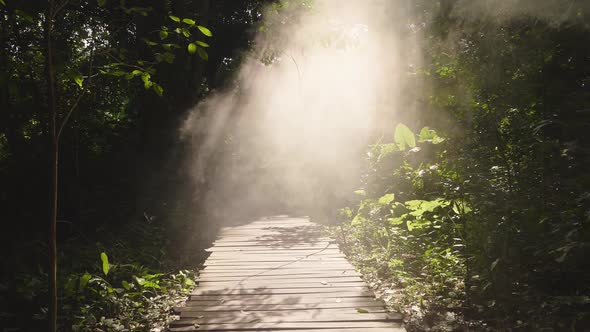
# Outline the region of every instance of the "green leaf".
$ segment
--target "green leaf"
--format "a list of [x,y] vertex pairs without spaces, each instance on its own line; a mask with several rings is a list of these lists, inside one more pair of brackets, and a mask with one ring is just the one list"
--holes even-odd
[[0,0],[0,4],[4,5],[5,7],[6,5],[6,4],[4,0]]
[[400,151],[398,145],[391,143],[389,144],[380,144],[378,145],[379,149],[379,154],[376,162],[380,162],[383,158],[385,158],[394,153]]
[[195,284],[195,282],[191,279],[187,277],[187,278],[184,279],[184,284],[187,286],[194,286]]
[[100,7],[104,7],[106,4],[106,0],[98,0],[98,2],[97,0],[98,4]]
[[163,40],[167,38],[168,37],[168,33],[167,31],[163,31],[163,30],[159,32],[160,39]]
[[421,229],[430,225],[431,225],[431,222],[427,220],[423,220],[419,219],[421,220],[408,220],[407,222],[407,226],[409,231],[413,231],[415,229]]
[[189,30],[188,29],[184,29],[183,27],[182,32],[182,33],[186,38],[187,36],[187,38],[191,36],[191,34]]
[[131,288],[131,283],[130,285],[127,281],[123,280],[121,283],[123,287],[127,290],[130,290]]
[[404,223],[404,220],[403,215],[402,217],[390,218],[387,219],[388,223],[391,225],[395,226],[400,225]]
[[144,72],[141,77],[142,80],[144,84],[144,88],[147,89],[148,89],[152,86],[151,77],[149,73],[146,73]]
[[366,219],[360,214],[358,214],[352,219],[351,224],[357,226],[355,225],[360,225],[364,223]]
[[180,22],[180,18],[176,16],[170,15],[169,17],[172,21],[179,22]]
[[208,59],[208,53],[201,48],[197,48],[197,52],[200,58],[203,60],[207,61]]
[[202,47],[206,47],[204,48],[210,47],[210,45],[204,42],[200,41],[195,41],[196,44]]
[[382,205],[387,205],[391,204],[394,200],[395,199],[395,195],[392,193],[384,195],[383,196],[379,198],[378,203]]
[[197,27],[205,36],[212,37],[212,35],[211,31],[207,28],[203,26],[199,26],[201,25],[197,26]]
[[190,54],[194,54],[197,50],[197,48],[196,44],[193,43],[189,43],[187,47],[187,49]]
[[500,258],[498,258],[493,262],[492,263],[490,267],[490,271],[493,271],[496,267],[500,260]]
[[154,91],[158,96],[162,96],[164,91],[161,85],[157,84],[158,83],[153,83],[152,87]]
[[74,80],[77,85],[81,88],[83,87],[83,83],[84,79],[82,76],[76,76],[75,78],[74,76]]
[[359,190],[354,191],[354,194],[364,197],[366,196],[366,191],[361,189]]
[[15,13],[19,18],[24,20],[28,22],[29,23],[33,23],[33,17],[28,14],[25,12],[19,9],[17,9],[16,8]]
[[196,23],[194,20],[187,18],[183,18],[185,19],[182,19],[183,24],[184,23],[192,26],[193,25]]
[[160,289],[161,287],[157,284],[151,281],[150,281],[143,280],[138,283],[143,287],[148,288]]
[[359,313],[368,313],[370,312],[366,309],[362,308],[358,308],[355,310]]
[[157,61],[160,62],[164,61],[171,64],[174,62],[175,56],[173,53],[169,52],[166,52],[162,54],[160,53],[156,53],[155,56]]
[[104,252],[103,251],[100,255],[100,256],[102,263],[102,269],[105,276],[108,275],[110,266],[109,267],[109,262],[107,254]]
[[396,127],[394,135],[394,140],[400,149],[401,150],[405,150],[406,146],[412,148],[416,146],[415,136],[413,132],[405,125],[400,123]]
[[79,288],[81,289],[85,289],[88,284],[88,283],[92,277],[89,273],[86,272],[80,277],[79,282]]
[[418,142],[428,142],[434,144],[438,144],[442,143],[445,139],[439,136],[438,135],[435,130],[433,130],[428,127],[423,127],[425,128],[422,128],[419,135]]

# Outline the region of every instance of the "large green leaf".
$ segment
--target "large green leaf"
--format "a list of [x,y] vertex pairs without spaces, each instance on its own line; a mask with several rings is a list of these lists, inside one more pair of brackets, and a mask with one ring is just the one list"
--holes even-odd
[[79,279],[79,285],[81,290],[85,289],[88,283],[92,277],[89,273],[85,272]]
[[435,130],[433,130],[428,127],[424,127],[420,132],[418,142],[428,142],[433,144],[437,144],[442,143],[445,139],[439,136],[438,135]]
[[417,220],[408,220],[407,223],[408,230],[411,231],[415,229],[420,229],[428,226],[432,223],[430,221],[426,220],[419,219]]
[[109,264],[109,262],[107,254],[104,252],[103,251],[100,255],[100,256],[102,263],[102,269],[105,276],[108,275],[110,267]]
[[183,20],[182,18],[182,22],[189,25],[194,25],[196,22],[193,20],[188,18],[184,18]]
[[400,123],[396,127],[394,135],[394,141],[398,146],[400,150],[405,150],[406,146],[412,148],[416,146],[415,136],[413,132],[405,125]]
[[201,48],[197,48],[197,52],[200,58],[203,60],[207,61],[208,59],[208,53],[204,50]]
[[74,77],[74,80],[77,85],[81,88],[83,87],[83,85],[84,77],[80,75],[78,75]]
[[207,28],[203,26],[199,26],[201,25],[197,26],[197,27],[205,36],[212,37],[212,35],[211,31]]
[[156,83],[153,83],[152,88],[154,91],[158,96],[162,96],[164,91],[162,86]]
[[197,50],[197,48],[196,44],[193,43],[189,43],[187,47],[187,49],[190,54],[194,54]]
[[390,194],[386,194],[379,198],[378,203],[382,205],[387,205],[391,204],[394,200],[395,198],[395,194],[391,193]]
[[388,221],[390,225],[395,226],[400,225],[404,223],[404,217],[406,215],[402,215],[404,216],[394,218],[388,218],[387,221]]

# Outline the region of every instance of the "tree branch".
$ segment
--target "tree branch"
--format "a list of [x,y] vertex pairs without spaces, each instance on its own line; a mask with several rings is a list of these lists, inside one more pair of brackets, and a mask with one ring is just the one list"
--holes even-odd
[[59,141],[60,136],[66,125],[71,115],[76,108],[81,99],[85,93],[84,92],[80,93],[76,100],[62,121],[56,135],[56,136]]
[[62,4],[58,5],[58,6],[53,13],[51,17],[52,20],[56,17],[59,12],[69,3],[69,0],[64,0]]
[[[58,131],[56,135],[58,141],[70,117],[75,110],[80,101],[85,94],[85,90],[81,90],[83,91],[79,94],[74,103],[65,116],[62,121]],[[88,74],[88,86],[91,82],[94,60],[95,47],[96,41],[93,39],[91,55],[90,56],[90,64]]]

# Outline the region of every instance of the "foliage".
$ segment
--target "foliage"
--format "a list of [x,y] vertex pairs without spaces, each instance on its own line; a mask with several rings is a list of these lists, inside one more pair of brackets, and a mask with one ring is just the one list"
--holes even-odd
[[104,251],[101,255],[103,273],[78,273],[69,275],[64,283],[62,303],[66,303],[61,307],[66,311],[61,315],[68,318],[63,324],[70,327],[74,331],[91,331],[100,330],[123,331],[127,330],[140,331],[149,331],[156,326],[165,327],[168,321],[171,308],[175,302],[184,297],[195,285],[193,272],[183,271],[172,274],[155,273],[138,264],[114,264],[105,270],[105,263],[108,259]]
[[445,169],[443,140],[433,129],[423,128],[418,138],[406,125],[398,124],[394,136],[395,143],[379,143],[372,146],[370,151],[367,170],[363,178],[363,195],[356,210],[347,207],[341,211],[345,221],[338,231],[346,250],[369,278],[388,280],[399,293],[386,296],[398,309],[410,314],[413,323],[422,321],[428,316],[444,316],[463,304],[465,298],[464,279],[466,260],[464,249],[464,226],[466,215],[465,203],[454,193],[448,192],[447,187],[452,187],[454,174]]
[[[436,125],[443,139],[427,126],[414,136],[416,147],[410,149],[412,141],[405,126],[398,125],[398,132],[389,134],[393,141],[372,145],[359,196],[349,208],[343,209],[342,241],[367,275],[381,283],[392,303],[409,313],[414,327],[421,329],[445,329],[472,324],[493,330],[584,330],[590,323],[588,278],[590,269],[584,254],[590,242],[589,223],[588,177],[584,166],[588,161],[588,91],[585,87],[590,77],[587,54],[580,40],[588,41],[587,24],[588,12],[578,6],[573,11],[577,17],[561,23],[527,17],[496,20],[484,17],[475,20],[452,16],[450,10],[438,10],[416,6],[433,13],[420,32],[430,41],[419,49],[425,54],[423,67],[406,79],[428,81],[422,109],[415,114],[403,114],[414,127]],[[440,2],[451,9],[455,1]]]
[[[159,273],[138,263],[111,264],[107,275],[104,271],[105,253],[103,252],[94,267],[89,267],[88,272],[62,273],[63,283],[60,284],[60,330],[71,331],[149,331],[156,327],[164,328],[171,318],[171,308],[184,299],[190,290],[195,287],[195,272],[183,270],[173,273]],[[47,276],[42,274],[26,274],[19,277],[16,281],[15,290],[25,299],[33,301],[46,294],[46,284]],[[41,320],[46,315],[43,311],[36,314],[32,319]]]

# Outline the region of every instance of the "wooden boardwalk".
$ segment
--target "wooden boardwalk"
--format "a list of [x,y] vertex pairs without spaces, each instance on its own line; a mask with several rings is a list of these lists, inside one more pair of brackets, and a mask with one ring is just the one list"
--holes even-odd
[[240,226],[222,229],[217,240],[209,250],[211,254],[200,274],[199,284],[191,295],[185,307],[176,308],[180,313],[180,319],[171,324],[171,331],[215,331],[348,332],[357,331],[380,332],[398,332],[405,331],[401,325],[401,315],[386,312],[383,303],[375,299],[373,294],[343,255],[334,241],[322,235],[320,227],[303,218],[271,217]]

